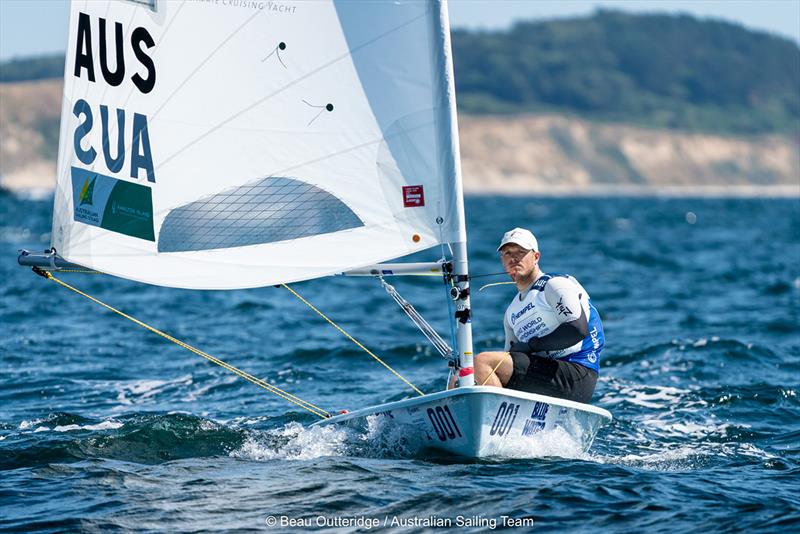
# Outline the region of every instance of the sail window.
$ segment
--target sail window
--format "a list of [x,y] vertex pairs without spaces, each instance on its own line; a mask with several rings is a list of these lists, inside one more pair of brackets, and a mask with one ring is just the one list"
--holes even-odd
[[360,218],[337,197],[311,184],[293,178],[283,177],[266,177],[254,183],[237,187],[174,209],[168,213],[160,230],[158,245],[159,252],[177,252],[219,249],[277,242],[330,233],[365,226]]

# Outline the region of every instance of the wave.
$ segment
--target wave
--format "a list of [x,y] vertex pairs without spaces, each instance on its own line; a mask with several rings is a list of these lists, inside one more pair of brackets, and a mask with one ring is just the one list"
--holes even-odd
[[6,433],[6,453],[0,459],[0,470],[40,466],[52,463],[73,462],[88,459],[103,458],[149,464],[160,463],[177,459],[224,455],[241,446],[246,436],[244,430],[230,427],[214,421],[188,414],[139,414],[104,420],[92,420],[74,414],[56,413],[43,418],[20,422],[17,432]]
[[604,392],[598,404],[612,411],[615,418],[611,425],[601,429],[590,457],[598,462],[648,470],[696,470],[723,464],[760,462],[768,469],[782,469],[794,463],[787,459],[784,444],[791,441],[789,427],[786,433],[775,433],[774,429],[783,427],[800,406],[795,389],[762,382],[734,385],[701,386],[696,383],[683,387],[639,383],[616,377],[603,377],[601,381]]

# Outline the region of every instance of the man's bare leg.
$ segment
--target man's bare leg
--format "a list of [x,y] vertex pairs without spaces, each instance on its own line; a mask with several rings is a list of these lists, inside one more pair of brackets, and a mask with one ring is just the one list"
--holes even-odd
[[[513,372],[513,362],[508,352],[485,352],[477,355],[474,360],[475,378],[475,384],[488,386],[503,387],[507,384]],[[447,389],[455,387],[457,377],[453,376]]]

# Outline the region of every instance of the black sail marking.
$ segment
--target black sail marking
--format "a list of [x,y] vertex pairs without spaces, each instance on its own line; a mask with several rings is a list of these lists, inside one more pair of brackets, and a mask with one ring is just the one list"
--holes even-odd
[[324,105],[315,105],[305,100],[301,100],[310,107],[321,109],[311,120],[307,125],[309,127],[324,111],[331,112],[334,110],[334,106],[331,102]]
[[282,41],[265,57],[261,60],[264,62],[274,55],[276,55],[279,61],[284,68],[288,68],[287,67],[283,60],[281,56],[281,51],[286,50],[287,46],[285,42]]

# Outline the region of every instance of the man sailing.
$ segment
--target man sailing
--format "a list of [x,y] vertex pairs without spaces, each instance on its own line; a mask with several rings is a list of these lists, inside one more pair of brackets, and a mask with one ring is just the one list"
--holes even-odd
[[540,252],[536,238],[529,230],[516,228],[504,234],[498,249],[503,266],[517,287],[518,293],[508,307],[504,316],[505,352],[484,352],[477,355],[474,363],[476,384],[503,387],[586,403],[590,400],[596,384],[599,370],[599,356],[604,344],[603,328],[597,311],[592,304],[588,293],[575,278],[567,275],[542,273],[539,266]]

